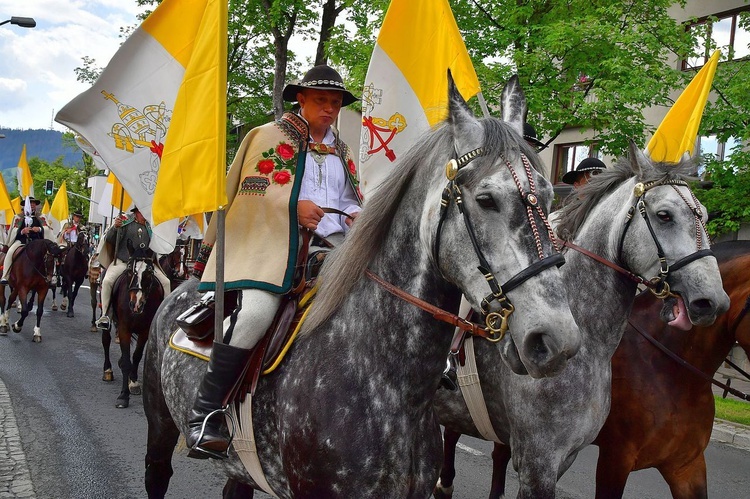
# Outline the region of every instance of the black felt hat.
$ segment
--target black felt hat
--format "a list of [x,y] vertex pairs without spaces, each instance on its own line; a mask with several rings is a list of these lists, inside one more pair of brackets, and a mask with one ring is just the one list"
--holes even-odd
[[35,198],[32,196],[28,196],[30,202],[33,203],[37,205],[41,204],[41,202],[40,200]]
[[524,123],[523,128],[523,138],[529,143],[539,150],[541,150],[547,147],[544,143],[538,140],[536,131],[534,127],[528,123]]
[[83,216],[81,212],[80,211],[76,211],[72,213],[71,216],[77,216],[82,218]]
[[297,102],[297,94],[305,89],[331,90],[343,92],[342,106],[346,106],[358,100],[354,95],[345,88],[343,80],[337,71],[326,65],[317,65],[308,71],[300,82],[296,84],[289,84],[284,88],[282,96],[285,101],[292,102]]
[[588,172],[595,172],[594,175],[599,173],[607,167],[602,161],[596,158],[590,157],[581,161],[574,171],[570,171],[563,175],[562,180],[565,183],[573,185],[580,176]]

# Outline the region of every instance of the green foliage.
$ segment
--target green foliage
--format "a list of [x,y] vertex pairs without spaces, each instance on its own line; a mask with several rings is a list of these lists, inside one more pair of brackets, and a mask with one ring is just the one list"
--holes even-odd
[[750,153],[745,151],[735,151],[730,160],[725,162],[719,161],[711,155],[706,156],[705,160],[706,172],[705,178],[713,184],[710,188],[705,190],[695,189],[696,195],[705,206],[710,217],[707,227],[709,235],[713,237],[738,230],[742,222],[750,222],[750,168]]
[[732,399],[725,399],[714,395],[716,412],[715,417],[723,420],[745,425],[750,425],[750,403]]

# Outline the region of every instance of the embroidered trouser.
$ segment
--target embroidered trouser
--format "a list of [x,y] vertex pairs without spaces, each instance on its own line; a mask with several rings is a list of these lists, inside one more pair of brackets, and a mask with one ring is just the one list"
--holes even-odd
[[2,277],[3,280],[7,280],[9,275],[10,270],[13,260],[13,256],[17,248],[23,245],[20,240],[15,240],[8,250],[5,256],[4,263],[4,267]]
[[[117,278],[127,269],[127,263],[119,259],[117,263],[110,265],[107,270],[101,284],[102,315],[108,316],[108,309],[110,304],[112,291]],[[159,268],[155,267],[154,274],[162,285],[166,297],[171,291],[171,287],[169,279],[166,276]]]

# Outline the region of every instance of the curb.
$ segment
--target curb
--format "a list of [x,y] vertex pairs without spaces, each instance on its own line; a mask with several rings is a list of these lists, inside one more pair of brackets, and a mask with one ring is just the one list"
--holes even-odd
[[36,496],[26,458],[21,442],[16,419],[14,415],[9,394],[5,385],[0,378],[0,498],[35,498]]
[[711,440],[730,445],[745,450],[750,450],[750,427],[745,426],[718,419],[715,419],[711,436]]

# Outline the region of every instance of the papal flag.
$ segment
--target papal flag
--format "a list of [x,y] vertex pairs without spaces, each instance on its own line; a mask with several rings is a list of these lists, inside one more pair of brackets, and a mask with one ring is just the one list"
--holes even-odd
[[447,116],[448,92],[447,72],[449,68],[460,92],[466,101],[480,91],[479,82],[450,7],[448,0],[392,0],[384,19],[370,62],[362,95],[362,125],[360,151],[360,168],[363,192],[367,194],[388,176],[397,160],[415,143],[418,137]]
[[132,199],[117,178],[113,172],[110,172],[98,203],[97,213],[106,218],[111,218],[118,215],[122,212],[128,211],[133,205]]
[[[201,36],[211,32],[224,41],[211,39],[211,43],[226,45],[226,0],[164,0],[121,46],[93,86],[66,105],[57,115],[55,120],[75,130],[93,146],[106,164],[115,174],[146,218],[154,221],[152,206],[162,159],[176,104],[188,67],[195,58],[219,57],[219,52],[205,49]],[[177,235],[178,217],[154,226],[151,249],[159,253],[170,253],[174,247]],[[207,122],[194,113],[195,126],[214,129],[217,120]],[[203,99],[190,105],[215,109],[220,104]],[[195,168],[207,168],[206,164],[196,164],[204,155],[196,159]],[[186,90],[189,96],[200,88],[191,87]],[[225,101],[225,89],[220,100]]]
[[[3,214],[0,218],[0,223],[6,225],[10,225],[15,214],[13,203],[12,203],[3,177],[0,176],[0,211]],[[2,244],[5,244],[4,240]]]
[[62,227],[63,222],[68,219],[70,214],[66,182],[63,181],[52,203],[49,214],[50,224],[54,231],[54,232],[58,232]]
[[647,151],[651,159],[658,162],[677,163],[682,159],[684,155],[693,156],[698,131],[717,67],[720,51],[716,50],[706,64],[696,74],[672,106],[650,140],[647,146]]
[[26,146],[24,143],[17,167],[18,189],[21,197],[34,196],[34,191],[33,180],[27,160],[27,155]]

